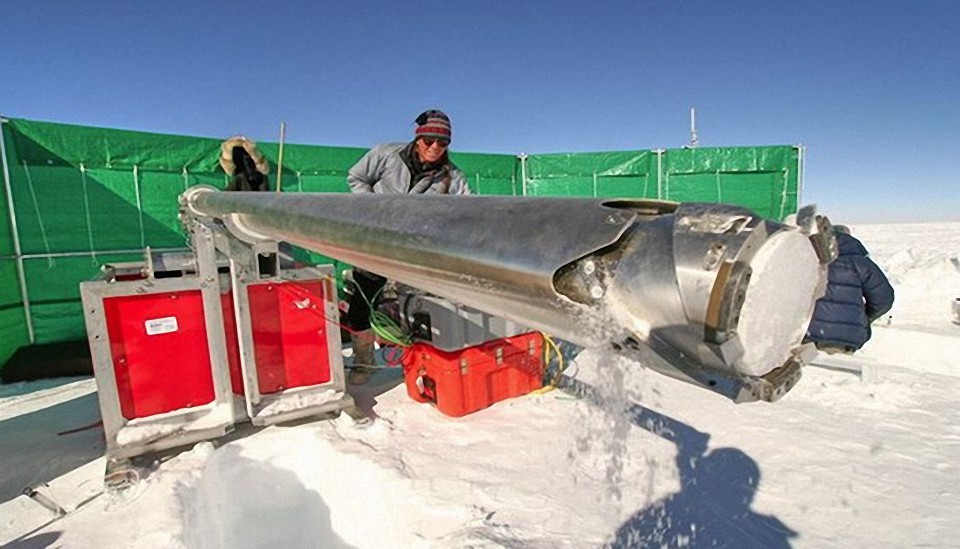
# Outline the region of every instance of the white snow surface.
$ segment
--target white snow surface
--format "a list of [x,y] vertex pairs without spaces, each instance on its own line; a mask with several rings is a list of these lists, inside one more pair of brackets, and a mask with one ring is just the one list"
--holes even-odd
[[[395,370],[380,372],[354,396],[375,417],[371,423],[356,423],[349,417],[266,428],[218,446],[206,442],[150,468],[137,486],[120,494],[104,493],[50,523],[23,531],[27,513],[23,500],[0,490],[0,543],[13,540],[13,547],[370,547],[562,548],[567,547],[956,547],[960,530],[960,326],[952,321],[951,302],[960,295],[960,223],[852,227],[893,282],[898,298],[890,315],[875,325],[873,338],[857,356],[824,358],[825,367],[808,366],[799,384],[779,402],[736,405],[719,396],[592,350],[583,352],[567,371],[589,394],[580,398],[558,391],[512,399],[463,418],[447,418],[432,407],[409,400]],[[60,423],[89,424],[96,415],[96,399],[39,383],[0,393],[0,432],[3,436],[0,487],[33,486],[38,476],[21,473],[23,462],[60,463],[65,455],[90,455],[90,430],[57,435]],[[59,406],[23,412],[18,405],[52,398],[55,390],[70,403],[84,402],[87,413],[45,413]]]

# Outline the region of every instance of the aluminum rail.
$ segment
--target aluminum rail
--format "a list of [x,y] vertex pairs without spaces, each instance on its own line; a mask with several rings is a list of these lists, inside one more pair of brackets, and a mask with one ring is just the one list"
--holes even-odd
[[251,243],[273,240],[290,242],[448,299],[532,327],[584,346],[606,346],[664,374],[707,388],[737,401],[776,400],[796,383],[807,347],[800,342],[815,301],[822,293],[830,243],[802,229],[762,219],[746,209],[729,205],[593,199],[469,196],[227,193],[203,186],[191,188],[181,196],[181,215],[189,228],[192,219],[220,218],[237,238]]

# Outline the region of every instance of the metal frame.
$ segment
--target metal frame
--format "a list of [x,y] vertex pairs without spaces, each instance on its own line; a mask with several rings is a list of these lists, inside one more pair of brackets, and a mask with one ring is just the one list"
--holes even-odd
[[[106,268],[104,280],[82,282],[80,287],[88,338],[98,390],[98,398],[102,415],[109,458],[127,458],[145,453],[189,444],[221,436],[229,432],[237,419],[237,410],[231,390],[222,319],[214,318],[208,305],[212,299],[218,300],[214,311],[219,311],[219,285],[195,275],[164,279],[145,278],[140,280],[123,282],[113,281],[117,274],[140,272],[138,264],[124,264]],[[130,420],[122,416],[103,302],[105,298],[122,296],[167,293],[200,289],[204,304],[208,347],[210,351],[211,373],[214,386],[214,400],[206,405]],[[136,437],[137,429],[159,431],[148,438]],[[124,442],[125,435],[130,437],[130,442]]]
[[[242,230],[232,218],[225,218],[222,224],[204,216],[196,216],[188,211],[183,214],[188,216],[187,228],[192,234],[199,263],[213,264],[215,257],[199,254],[199,237],[210,233],[209,241],[220,255],[229,260],[229,287],[233,297],[234,311],[238,340],[240,366],[243,380],[245,412],[254,425],[266,425],[334,412],[353,406],[353,399],[346,393],[338,325],[333,321],[339,314],[336,304],[336,290],[333,284],[333,267],[318,267],[295,269],[282,269],[279,261],[280,255],[277,241],[263,238],[259,235]],[[250,311],[248,288],[253,285],[297,280],[324,280],[324,315],[326,319],[327,346],[331,380],[322,384],[288,389],[280,393],[267,395],[260,392],[253,337],[253,319]],[[271,257],[274,262],[270,273],[264,276],[260,273],[259,256]],[[295,399],[301,401],[294,405],[289,404]]]
[[[20,255],[24,260],[43,259],[50,259],[76,257],[82,257],[127,254],[142,254],[146,250],[137,248],[139,249],[111,250],[69,252],[65,252],[34,254],[24,254]],[[162,248],[153,248],[147,247],[147,249],[155,253],[181,252],[185,252],[191,249],[186,247]],[[0,259],[16,259],[17,256],[0,256]],[[116,265],[116,263],[111,263],[111,265]]]
[[[353,405],[353,399],[346,393],[338,325],[333,321],[339,314],[336,303],[333,267],[316,267],[296,269],[280,269],[278,243],[244,231],[228,218],[221,224],[204,217],[194,217],[188,226],[196,239],[200,232],[209,230],[216,249],[229,260],[229,283],[233,298],[235,320],[238,338],[239,358],[243,381],[246,414],[254,425],[265,425],[338,411]],[[262,394],[259,387],[253,335],[253,320],[250,309],[248,288],[253,285],[298,280],[322,280],[324,285],[324,298],[323,311],[326,323],[328,358],[332,378],[329,382],[312,386],[291,388],[277,394]],[[259,256],[271,257],[275,262],[272,271],[277,274],[260,275]],[[294,406],[287,404],[295,398],[302,402]],[[198,254],[198,261],[202,263],[206,260]]]
[[0,159],[2,163],[4,184],[7,200],[7,204],[18,274],[22,305],[30,344],[35,343],[36,339],[32,318],[26,280],[21,246],[16,215],[13,198],[3,127],[9,121],[0,114]]
[[[118,263],[105,267],[103,279],[81,283],[81,294],[107,444],[108,459],[116,460],[220,437],[231,431],[236,423],[249,421],[258,426],[338,412],[353,406],[353,399],[346,393],[338,325],[334,320],[338,315],[332,267],[291,269],[280,269],[277,242],[244,237],[253,242],[242,241],[222,224],[211,219],[192,218],[187,221],[194,256],[173,252],[167,255],[147,253],[145,262]],[[201,292],[215,400],[205,405],[129,420],[122,415],[103,302],[105,298],[187,291]],[[324,286],[323,314],[325,318],[330,380],[325,383],[288,389],[278,393],[266,395],[259,391],[253,336],[253,324],[248,297],[248,288],[254,285],[298,280],[321,280]],[[233,293],[240,366],[244,389],[244,397],[234,394],[231,380],[221,294],[228,290]],[[271,254],[277,262],[271,272],[261,277],[258,260],[260,254]],[[155,278],[155,268],[159,265],[184,272],[181,277]],[[125,274],[144,277],[133,280],[117,280]],[[220,274],[220,268],[228,265],[230,274]]]
[[[269,425],[338,411],[353,404],[352,398],[345,393],[345,377],[343,371],[339,326],[331,319],[337,318],[338,312],[335,299],[336,291],[333,281],[333,267],[328,267],[283,270],[277,278],[251,280],[235,269],[231,269],[231,280],[240,352],[240,362],[244,385],[246,413],[254,425]],[[275,394],[260,393],[253,339],[253,320],[249,306],[248,289],[253,285],[317,279],[322,280],[324,294],[322,308],[326,320],[325,327],[331,379],[327,383],[291,388]],[[307,403],[306,405],[288,406],[295,399]]]

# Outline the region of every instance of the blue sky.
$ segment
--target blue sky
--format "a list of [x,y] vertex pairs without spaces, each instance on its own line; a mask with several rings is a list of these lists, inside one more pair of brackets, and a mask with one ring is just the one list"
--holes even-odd
[[0,53],[0,111],[4,116],[158,132],[218,137],[241,133],[260,140],[277,141],[281,119],[287,123],[287,142],[365,147],[381,141],[408,139],[414,118],[423,108],[440,107],[454,119],[454,149],[473,152],[528,153],[674,148],[689,141],[689,109],[696,106],[700,146],[804,144],[807,156],[803,201],[816,203],[838,223],[960,220],[960,2],[950,0],[883,1],[649,1],[615,2],[515,1],[295,2],[165,2],[0,0],[2,30]]

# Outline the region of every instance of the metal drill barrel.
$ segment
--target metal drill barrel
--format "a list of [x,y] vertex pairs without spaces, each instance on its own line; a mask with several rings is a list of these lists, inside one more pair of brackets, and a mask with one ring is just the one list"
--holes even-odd
[[758,217],[747,209],[727,205],[593,199],[475,196],[225,193],[206,187],[194,187],[181,197],[186,223],[192,217],[220,217],[238,237],[249,242],[277,239],[330,256],[389,278],[585,346],[608,346],[665,374],[708,388],[736,401],[776,399],[796,383],[802,361],[800,340],[813,304],[822,288],[825,269],[807,232]]

